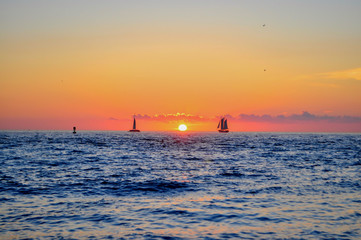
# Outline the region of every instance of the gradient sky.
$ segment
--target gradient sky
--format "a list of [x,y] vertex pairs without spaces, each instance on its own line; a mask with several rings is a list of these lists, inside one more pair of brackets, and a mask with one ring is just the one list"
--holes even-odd
[[130,128],[132,114],[139,114],[138,126],[143,130],[175,130],[180,122],[187,122],[190,130],[214,131],[220,115],[229,115],[231,131],[340,131],[361,132],[361,1],[357,0],[250,1],[230,0],[215,1],[211,0],[154,1],[150,0],[118,1],[25,1],[2,0],[0,7],[0,129],[71,129],[74,124],[80,129],[109,130],[125,130]]

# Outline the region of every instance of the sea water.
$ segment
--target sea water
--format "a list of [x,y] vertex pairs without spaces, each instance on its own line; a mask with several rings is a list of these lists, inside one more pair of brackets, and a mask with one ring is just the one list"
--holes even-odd
[[361,134],[289,134],[267,133],[166,133],[144,132],[138,133],[116,132],[80,132],[74,135],[70,132],[20,131],[6,132],[2,131],[0,137],[0,239],[228,239],[361,239]]

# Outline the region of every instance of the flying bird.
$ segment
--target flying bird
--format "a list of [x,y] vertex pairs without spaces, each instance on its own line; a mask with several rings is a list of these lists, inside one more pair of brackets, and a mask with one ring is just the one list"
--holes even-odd
[[267,25],[265,24],[261,25],[264,27]]

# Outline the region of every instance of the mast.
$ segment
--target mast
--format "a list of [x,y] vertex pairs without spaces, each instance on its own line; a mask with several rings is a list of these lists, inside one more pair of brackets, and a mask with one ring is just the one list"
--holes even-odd
[[134,116],[133,127],[133,129],[136,129],[136,121]]

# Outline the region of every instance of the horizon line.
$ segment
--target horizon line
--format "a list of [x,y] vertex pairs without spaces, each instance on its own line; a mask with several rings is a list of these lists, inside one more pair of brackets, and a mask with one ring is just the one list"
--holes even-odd
[[[361,134],[361,131],[356,132],[336,131],[318,131],[320,132],[314,131],[231,131],[228,133],[300,133],[331,134]],[[47,131],[58,132],[66,132],[73,133],[72,130],[66,129],[67,130],[61,129],[0,129],[0,132],[6,132],[25,131],[29,132],[32,131],[39,131],[43,132]],[[193,133],[215,133],[219,134],[217,130],[213,131],[204,131],[198,130],[200,131],[189,130],[182,132],[178,130],[141,130],[140,133],[144,132],[148,133],[155,132],[174,132],[184,134],[188,132]],[[83,132],[129,132],[129,130],[93,130],[89,129],[79,130],[78,128],[76,133]]]

